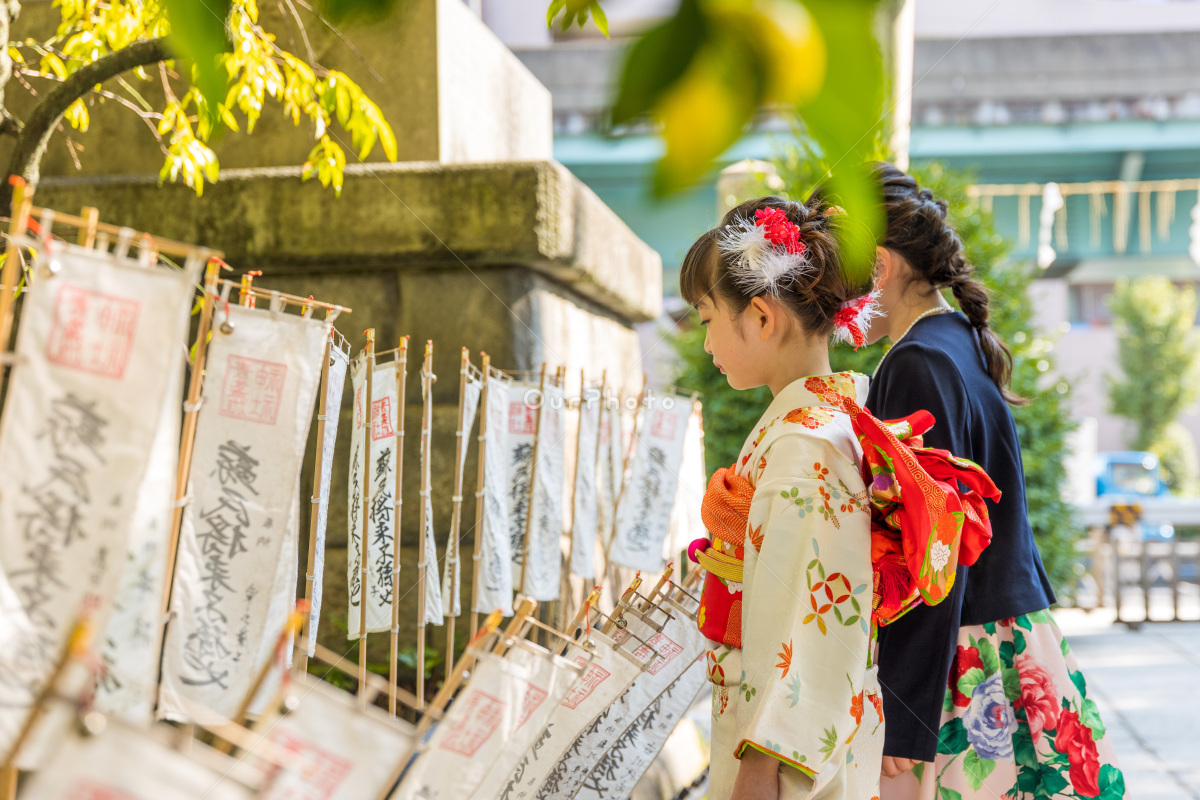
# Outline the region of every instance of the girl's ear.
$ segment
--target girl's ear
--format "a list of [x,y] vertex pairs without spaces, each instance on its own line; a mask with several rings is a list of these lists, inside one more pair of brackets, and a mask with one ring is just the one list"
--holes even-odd
[[876,247],[876,260],[874,280],[874,285],[877,290],[883,290],[892,276],[894,255],[891,251],[883,247]]
[[781,322],[779,317],[780,311],[777,304],[762,296],[758,296],[752,299],[744,314],[748,317],[747,322],[752,331],[760,340],[765,341],[777,330]]

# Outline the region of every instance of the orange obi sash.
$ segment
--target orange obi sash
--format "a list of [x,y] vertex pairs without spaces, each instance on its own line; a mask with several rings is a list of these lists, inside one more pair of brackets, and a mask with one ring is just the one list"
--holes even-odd
[[[871,497],[871,555],[873,571],[873,622],[887,626],[919,604],[936,605],[951,593],[958,565],[972,565],[991,540],[991,529],[985,499],[999,500],[1000,492],[979,465],[938,449],[924,447],[920,436],[935,422],[931,414],[923,411],[893,422],[883,423],[849,399],[831,392],[828,398],[848,414],[863,450],[863,476]],[[732,647],[741,647],[742,568],[753,487],[731,467],[714,472],[702,503],[701,516],[713,540],[699,539],[689,545],[689,557],[706,570],[698,622],[703,635]],[[760,550],[761,538],[751,543]]]

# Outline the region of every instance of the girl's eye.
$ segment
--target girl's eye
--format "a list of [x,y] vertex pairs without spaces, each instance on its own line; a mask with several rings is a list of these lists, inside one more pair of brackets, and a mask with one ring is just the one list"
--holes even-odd
[[699,323],[703,326],[707,326],[709,324],[710,320],[705,319],[701,319]]

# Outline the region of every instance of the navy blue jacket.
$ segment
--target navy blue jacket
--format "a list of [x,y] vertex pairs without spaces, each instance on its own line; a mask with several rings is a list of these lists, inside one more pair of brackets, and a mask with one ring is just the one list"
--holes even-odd
[[1003,493],[999,503],[988,502],[993,538],[974,566],[959,568],[952,595],[935,607],[920,606],[880,631],[878,660],[884,700],[885,728],[885,755],[933,762],[944,698],[960,626],[977,625],[1047,608],[1056,600],[1039,555],[1028,518],[1024,473],[1016,427],[1007,404],[987,373],[974,329],[960,312],[937,314],[919,321],[886,356],[873,378],[865,407],[879,419],[896,419],[923,409],[929,411],[937,421],[924,438],[926,445],[944,449],[980,464]]

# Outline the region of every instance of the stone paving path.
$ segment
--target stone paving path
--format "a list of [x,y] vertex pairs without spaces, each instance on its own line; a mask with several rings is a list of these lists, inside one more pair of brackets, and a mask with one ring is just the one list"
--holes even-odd
[[1055,611],[1056,620],[1065,632],[1087,681],[1089,695],[1095,698],[1124,769],[1128,800],[1200,800],[1200,622],[1148,623],[1135,632],[1113,622],[1114,614],[1104,609],[1089,613],[1074,609]]

